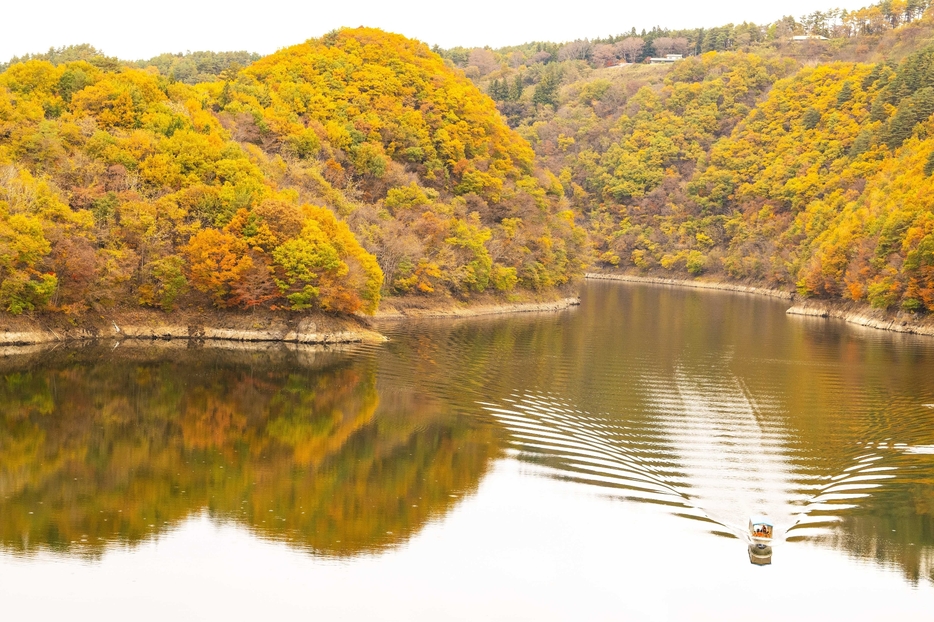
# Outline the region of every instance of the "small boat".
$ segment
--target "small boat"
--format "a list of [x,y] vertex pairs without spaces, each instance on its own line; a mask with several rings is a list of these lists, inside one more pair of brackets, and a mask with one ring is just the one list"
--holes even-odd
[[762,516],[755,516],[750,518],[749,523],[749,535],[753,544],[762,549],[770,547],[773,536],[773,526],[770,520]]

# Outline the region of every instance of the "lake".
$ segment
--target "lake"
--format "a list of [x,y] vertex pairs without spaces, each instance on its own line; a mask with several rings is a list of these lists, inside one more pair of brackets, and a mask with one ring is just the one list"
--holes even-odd
[[[384,324],[389,343],[329,348],[215,348],[177,341],[161,346],[129,342],[52,350],[32,349],[0,356],[0,596],[6,619],[241,619],[301,615],[329,619],[447,619],[648,620],[927,619],[934,608],[934,339],[879,332],[821,319],[785,316],[786,302],[733,293],[590,281],[582,289],[582,306],[562,312]],[[777,537],[769,565],[754,564],[743,535],[754,512],[773,518]]]

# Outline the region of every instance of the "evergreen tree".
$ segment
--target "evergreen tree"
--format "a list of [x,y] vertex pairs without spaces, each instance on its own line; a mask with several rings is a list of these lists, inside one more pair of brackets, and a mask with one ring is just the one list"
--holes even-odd
[[556,105],[557,101],[557,93],[560,82],[560,75],[558,71],[554,70],[549,70],[543,77],[535,89],[532,100],[536,104],[545,104]]
[[903,101],[889,123],[887,130],[885,141],[890,148],[894,149],[900,146],[912,133],[917,124],[929,118],[934,112],[934,87],[927,87],[918,91],[911,97]]
[[924,174],[929,177],[934,171],[934,151],[931,151],[926,161],[924,169]]
[[509,88],[508,97],[509,101],[518,101],[521,97],[523,90],[523,84],[521,75],[517,74]]
[[838,106],[843,104],[848,101],[852,98],[852,88],[849,80],[843,84],[839,93],[838,92],[837,101]]
[[505,85],[501,83],[499,79],[494,79],[490,84],[488,89],[488,93],[491,98],[495,101],[502,101],[506,99],[506,98],[503,92],[503,88]]

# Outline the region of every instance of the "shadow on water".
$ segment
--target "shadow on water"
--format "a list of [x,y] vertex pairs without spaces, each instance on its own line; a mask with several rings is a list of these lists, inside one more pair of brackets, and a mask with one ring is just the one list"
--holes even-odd
[[474,490],[498,449],[490,427],[449,415],[438,401],[401,386],[377,389],[376,361],[355,351],[275,348],[263,351],[230,351],[126,347],[89,347],[0,360],[0,547],[21,555],[41,550],[95,557],[112,545],[134,544],[166,532],[187,518],[205,511],[216,521],[243,524],[260,537],[284,541],[318,555],[343,556],[377,552],[405,541],[428,522],[444,515],[458,499]]

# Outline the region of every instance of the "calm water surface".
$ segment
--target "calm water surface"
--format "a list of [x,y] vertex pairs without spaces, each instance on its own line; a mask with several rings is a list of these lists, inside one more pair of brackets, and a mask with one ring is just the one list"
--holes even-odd
[[[787,317],[784,303],[736,294],[611,283],[587,283],[581,307],[561,313],[386,325],[387,344],[333,349],[224,350],[183,343],[159,348],[130,344],[0,355],[0,602],[5,619],[197,619],[244,619],[295,614],[326,619],[672,619],[929,619],[934,608],[934,340],[887,334],[829,321]],[[743,529],[751,513],[766,513],[774,520],[778,537],[769,566],[751,564]]]

